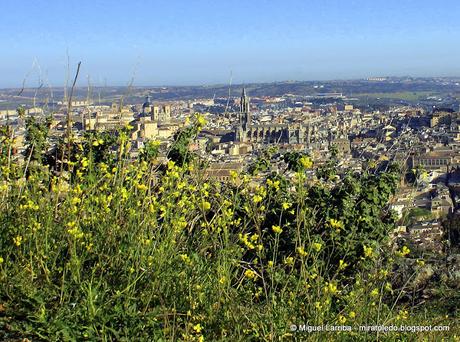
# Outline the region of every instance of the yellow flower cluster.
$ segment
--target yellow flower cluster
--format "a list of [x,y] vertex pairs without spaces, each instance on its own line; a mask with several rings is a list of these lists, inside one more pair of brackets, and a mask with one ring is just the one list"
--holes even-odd
[[148,188],[148,186],[142,183],[138,183],[137,185],[136,183],[136,188],[140,191],[146,191]]
[[252,237],[249,233],[241,234],[243,233],[239,233],[239,240],[250,250],[256,249],[256,247],[259,251],[263,249],[263,245],[261,244],[257,244],[257,242],[259,239],[259,235],[257,234],[253,234]]
[[78,224],[74,221],[72,221],[67,223],[67,230],[70,235],[77,239],[80,239],[84,237],[84,234],[77,225]]
[[204,201],[204,199],[201,203],[200,207],[203,211],[207,211],[210,210],[211,206],[211,203],[207,201]]
[[273,225],[272,227],[272,231],[276,234],[281,234],[283,231],[281,227],[277,225]]
[[81,167],[83,170],[87,168],[89,164],[89,162],[87,158],[85,157],[83,157],[80,162],[81,166]]
[[403,246],[401,250],[396,252],[396,256],[401,257],[403,257],[409,254],[410,253],[410,249],[406,246]]
[[393,292],[392,286],[391,283],[387,282],[386,281],[384,289],[388,292]]
[[207,124],[207,121],[204,116],[200,114],[196,114],[196,121],[198,125],[198,126],[203,127]]
[[96,147],[103,144],[105,142],[101,139],[96,139],[98,140],[94,140],[92,144],[95,148]]
[[336,284],[332,282],[326,282],[326,285],[323,290],[324,290],[325,293],[329,293],[329,294],[333,295],[338,293],[338,289]]
[[363,248],[364,252],[364,257],[367,258],[372,258],[374,257],[374,253],[373,248],[368,246],[364,246]]
[[193,330],[198,333],[200,333],[202,331],[202,327],[199,323],[193,326]]
[[278,180],[272,181],[271,179],[267,179],[267,181],[266,182],[268,186],[274,188],[275,190],[279,190],[280,185],[280,181]]
[[290,256],[291,257],[286,257],[284,260],[284,264],[289,265],[293,265],[294,263],[294,258]]
[[191,264],[191,260],[187,254],[181,254],[179,255],[182,261],[187,264]]
[[34,222],[31,224],[31,228],[33,232],[35,232],[39,230],[40,230],[41,226],[41,223],[39,222]]
[[254,195],[253,198],[253,203],[258,204],[256,203],[260,203],[263,199],[260,195]]
[[343,222],[335,219],[330,219],[329,221],[329,225],[332,229],[336,229],[337,231],[344,228],[344,226]]
[[338,269],[340,270],[344,270],[348,265],[349,264],[344,261],[345,260],[340,259],[339,261],[339,265]]
[[376,288],[375,288],[371,291],[370,295],[373,297],[378,297],[379,295],[379,290]]
[[312,167],[313,166],[313,162],[310,158],[306,156],[302,156],[299,160],[299,161],[303,168],[308,169]]
[[23,240],[23,237],[19,235],[17,235],[17,236],[13,238],[13,243],[18,247],[20,246]]
[[283,210],[285,210],[289,209],[292,205],[292,204],[287,202],[283,202],[282,205]]
[[28,200],[27,203],[19,206],[20,209],[29,209],[35,211],[39,210],[39,205],[35,203],[31,200]]
[[397,320],[406,320],[408,317],[408,311],[406,310],[400,310],[397,316]]
[[1,184],[0,187],[0,192],[6,192],[4,191],[8,190],[8,184],[9,183],[5,182]]
[[249,279],[254,279],[256,277],[256,273],[253,271],[249,269],[247,269],[244,273],[245,277]]
[[318,242],[314,242],[312,245],[313,249],[318,252],[322,249],[322,244]]
[[305,251],[303,247],[299,247],[296,249],[298,254],[302,257],[303,257],[307,256],[307,252]]

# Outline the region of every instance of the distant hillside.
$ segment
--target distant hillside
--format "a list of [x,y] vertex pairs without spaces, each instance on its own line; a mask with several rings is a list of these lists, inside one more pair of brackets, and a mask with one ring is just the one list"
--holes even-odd
[[[374,94],[401,94],[427,92],[456,95],[460,95],[460,79],[454,78],[389,78],[382,81],[356,80],[312,81],[291,81],[267,83],[250,83],[245,85],[250,96],[281,96],[287,94],[291,94],[303,96],[324,93],[337,92],[349,96],[354,96]],[[90,97],[96,102],[109,103],[123,95],[128,103],[138,103],[148,94],[152,95],[153,100],[177,100],[181,99],[188,100],[200,98],[227,97],[229,93],[229,85],[207,85],[203,86],[168,86],[162,87],[158,86],[146,87],[93,87],[90,92]],[[0,108],[9,108],[18,104],[32,104],[34,97],[37,102],[50,101],[61,101],[64,97],[63,88],[49,88],[43,87],[39,89],[33,88],[21,89],[6,89],[0,90]],[[79,99],[86,99],[88,95],[88,87],[80,87],[75,90],[74,98]],[[230,86],[230,96],[240,96],[243,85],[239,84]],[[409,99],[406,94],[402,99]]]

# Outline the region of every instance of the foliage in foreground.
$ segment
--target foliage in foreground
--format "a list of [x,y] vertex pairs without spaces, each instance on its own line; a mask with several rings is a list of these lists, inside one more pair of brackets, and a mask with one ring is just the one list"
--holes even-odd
[[[253,184],[249,176],[235,174],[232,181],[226,185],[203,178],[203,171],[183,146],[173,146],[171,156],[178,154],[177,160],[160,167],[155,162],[156,152],[142,153],[139,161],[127,161],[127,136],[122,132],[107,145],[108,138],[95,135],[74,144],[72,155],[60,177],[53,176],[58,166],[44,167],[35,153],[34,162],[24,165],[10,162],[8,148],[2,149],[0,182],[0,293],[3,336],[28,336],[50,340],[141,340],[175,339],[186,340],[273,340],[296,337],[289,329],[291,324],[328,325],[411,325],[424,323],[411,321],[409,307],[396,306],[401,289],[392,287],[392,268],[394,263],[408,255],[407,247],[396,251],[396,261],[391,254],[387,237],[394,224],[393,216],[384,208],[397,187],[398,175],[395,169],[381,174],[348,175],[339,184],[319,178],[309,179],[305,171],[312,166],[306,157],[296,165],[294,176],[290,181],[279,175],[272,175],[260,184]],[[343,339],[364,340],[376,337],[355,331],[333,333]],[[318,333],[308,337],[320,340],[325,337]]]

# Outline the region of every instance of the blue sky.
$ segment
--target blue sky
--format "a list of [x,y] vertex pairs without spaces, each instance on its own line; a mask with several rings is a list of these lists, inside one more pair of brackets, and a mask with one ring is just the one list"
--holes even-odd
[[0,41],[3,45],[0,67],[0,87],[19,86],[27,75],[26,86],[36,86],[40,77],[53,86],[61,86],[64,82],[68,49],[73,70],[78,61],[82,61],[80,85],[86,84],[88,75],[94,85],[127,85],[133,76],[135,85],[179,85],[228,83],[232,71],[234,83],[294,80],[340,79],[387,75],[437,76],[460,76],[460,1],[394,0],[190,0],[130,0],[91,0],[24,0],[20,1],[0,0]]

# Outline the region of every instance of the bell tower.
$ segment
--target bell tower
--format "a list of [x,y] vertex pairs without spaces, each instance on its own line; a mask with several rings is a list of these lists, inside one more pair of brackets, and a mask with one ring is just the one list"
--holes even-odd
[[246,94],[246,90],[243,86],[242,94],[240,98],[240,124],[243,128],[246,131],[247,127],[251,126],[251,120],[252,122],[251,114],[249,108],[249,98]]

